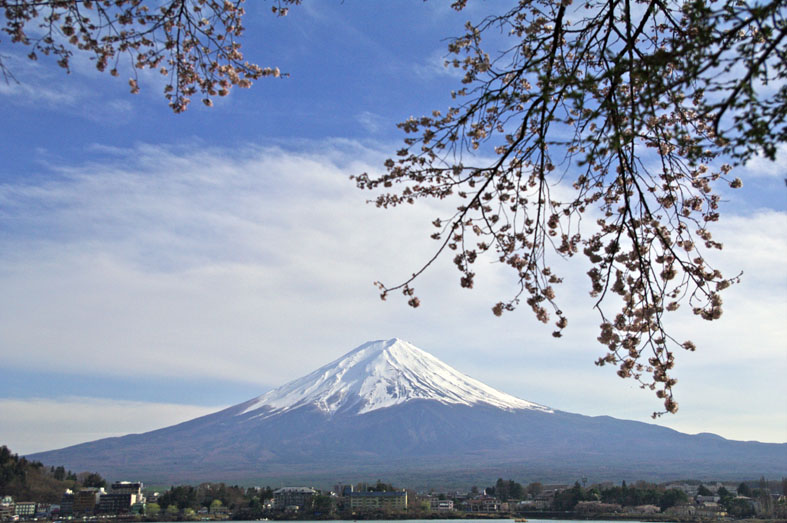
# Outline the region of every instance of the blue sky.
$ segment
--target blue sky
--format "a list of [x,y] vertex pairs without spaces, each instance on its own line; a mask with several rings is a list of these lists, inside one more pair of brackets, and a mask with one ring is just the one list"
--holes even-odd
[[[123,74],[117,79],[95,72],[87,60],[76,58],[70,76],[47,61],[26,62],[23,50],[0,43],[20,83],[0,84],[3,121],[0,158],[0,351],[5,376],[0,381],[0,442],[23,454],[102,437],[153,429],[244,401],[330,361],[367,340],[400,336],[462,371],[510,394],[566,411],[644,420],[660,405],[654,397],[591,363],[603,352],[595,340],[598,321],[580,262],[565,265],[566,282],[560,291],[571,325],[559,342],[525,310],[495,318],[489,308],[510,290],[508,275],[492,263],[480,266],[476,290],[461,290],[449,260],[442,260],[418,285],[423,307],[413,310],[397,299],[380,302],[372,281],[394,282],[409,274],[430,255],[429,223],[440,211],[430,204],[384,212],[364,203],[368,195],[354,188],[349,175],[377,171],[402,142],[395,122],[447,107],[459,79],[441,66],[448,37],[459,33],[464,22],[500,8],[504,2],[478,2],[457,15],[443,2],[307,1],[281,20],[269,15],[267,2],[249,3],[243,51],[254,63],[279,66],[290,78],[260,80],[251,89],[237,90],[208,110],[196,101],[184,115],[171,114],[156,77],[142,77],[140,95],[130,95]],[[787,194],[784,183],[785,150],[776,164],[757,159],[739,170],[745,188],[727,195],[717,232],[726,249],[714,259],[730,273],[744,270],[743,283],[725,292],[726,315],[713,324],[678,315],[673,325],[677,333],[698,343],[698,352],[678,355],[680,413],[656,421],[686,432],[712,432],[735,439],[787,442],[787,381],[787,271]]]

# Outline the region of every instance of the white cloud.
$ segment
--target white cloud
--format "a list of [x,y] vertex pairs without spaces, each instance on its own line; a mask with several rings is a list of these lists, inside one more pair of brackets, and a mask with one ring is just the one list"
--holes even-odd
[[779,144],[776,151],[776,159],[772,161],[766,158],[761,154],[755,155],[746,163],[742,169],[745,174],[749,176],[756,177],[772,178],[779,177],[783,178],[787,177],[787,171],[784,166],[787,165],[787,144]]
[[[192,376],[259,383],[261,391],[308,372],[367,340],[397,336],[406,338],[463,371],[511,393],[566,410],[644,419],[660,405],[651,393],[642,391],[591,364],[604,350],[595,340],[598,318],[587,295],[587,279],[575,260],[560,266],[566,281],[559,294],[570,321],[567,336],[559,341],[525,309],[496,318],[489,312],[493,302],[510,295],[512,282],[506,269],[488,261],[479,261],[474,291],[461,290],[449,259],[439,261],[416,287],[423,304],[417,311],[407,307],[399,295],[381,303],[371,283],[379,278],[389,284],[412,273],[431,254],[430,221],[439,213],[435,207],[421,204],[383,211],[362,202],[372,194],[359,192],[348,179],[349,174],[377,170],[384,155],[347,140],[298,144],[298,152],[278,147],[239,146],[232,150],[191,147],[170,148],[147,145],[128,150],[96,148],[112,156],[111,162],[51,168],[56,176],[44,184],[6,184],[0,188],[0,288],[0,356],[9,368],[98,372],[110,375]],[[679,318],[675,328],[698,343],[698,353],[679,355],[681,414],[661,422],[743,439],[774,439],[784,418],[776,399],[787,395],[786,387],[766,380],[787,372],[784,349],[787,283],[782,261],[787,257],[786,213],[765,212],[747,217],[725,216],[716,229],[726,248],[718,257],[728,272],[744,270],[744,283],[727,291],[728,312],[722,320],[711,324],[692,318]],[[759,420],[758,425],[731,427],[726,420],[738,414]]]
[[25,454],[58,448],[97,439],[144,432],[175,424],[214,412],[219,409],[189,405],[105,400],[93,398],[73,397],[59,400],[43,399],[0,399],[0,431],[3,437],[2,443],[18,454]]

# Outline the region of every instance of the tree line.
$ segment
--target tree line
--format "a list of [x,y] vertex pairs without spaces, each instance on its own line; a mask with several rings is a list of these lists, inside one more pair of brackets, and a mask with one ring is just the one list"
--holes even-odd
[[48,467],[37,461],[31,461],[12,452],[7,446],[3,445],[0,449],[0,494],[10,496],[18,500],[33,500],[44,503],[55,503],[60,501],[66,489],[74,490],[85,487],[106,487],[106,480],[97,473],[89,472],[75,473],[60,466],[56,467],[52,466]]

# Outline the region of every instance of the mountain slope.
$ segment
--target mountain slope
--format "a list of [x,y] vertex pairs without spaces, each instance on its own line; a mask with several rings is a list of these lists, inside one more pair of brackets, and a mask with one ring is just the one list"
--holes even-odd
[[367,342],[340,358],[303,377],[258,397],[242,413],[262,411],[258,414],[268,416],[309,405],[314,406],[323,412],[331,414],[341,411],[362,414],[419,399],[432,400],[445,404],[472,405],[486,404],[506,410],[523,409],[550,410],[545,407],[523,400],[496,390],[463,374],[427,353],[405,341],[395,339]]
[[457,481],[461,471],[474,481],[506,475],[545,480],[573,480],[584,475],[594,479],[725,478],[787,474],[787,445],[729,441],[714,435],[692,436],[649,424],[560,412],[505,394],[468,377],[408,343],[395,339],[365,343],[341,358],[305,376],[251,400],[210,415],[148,433],[101,440],[31,456],[48,464],[64,464],[72,469],[97,471],[111,478],[132,478],[160,482],[214,480],[237,481],[262,478],[329,482],[343,477],[351,480],[359,475],[413,478],[428,482],[451,475]]

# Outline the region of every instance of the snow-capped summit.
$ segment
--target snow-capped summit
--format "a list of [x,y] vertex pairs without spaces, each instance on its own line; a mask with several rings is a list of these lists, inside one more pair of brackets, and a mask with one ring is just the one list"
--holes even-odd
[[520,399],[492,388],[458,371],[426,352],[403,340],[395,338],[367,342],[338,359],[303,377],[279,387],[251,401],[239,415],[260,411],[259,415],[265,417],[304,406],[311,405],[328,414],[345,411],[361,414],[419,399],[437,401],[444,404],[473,405],[483,404],[507,410],[527,409],[551,412],[549,408]]

